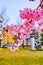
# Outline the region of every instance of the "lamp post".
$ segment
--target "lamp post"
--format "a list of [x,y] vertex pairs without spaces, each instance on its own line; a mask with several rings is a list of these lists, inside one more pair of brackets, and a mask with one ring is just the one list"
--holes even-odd
[[2,36],[2,26],[3,18],[4,17],[0,16],[0,46],[1,48],[1,44]]
[[31,44],[30,42],[31,46],[31,50],[36,50],[35,45],[35,30],[33,28],[31,35],[30,33],[30,38]]

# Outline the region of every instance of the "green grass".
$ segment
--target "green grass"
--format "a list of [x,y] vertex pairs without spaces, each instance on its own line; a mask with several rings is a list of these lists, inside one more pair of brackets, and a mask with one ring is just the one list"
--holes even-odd
[[0,65],[43,65],[43,51],[31,51],[27,49],[23,49],[15,51],[15,53],[13,50],[13,52],[8,49],[4,48],[6,49],[1,49],[0,47]]

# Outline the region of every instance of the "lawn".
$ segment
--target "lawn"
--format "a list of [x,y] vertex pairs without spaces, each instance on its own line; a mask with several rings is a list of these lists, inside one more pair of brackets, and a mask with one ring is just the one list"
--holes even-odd
[[23,49],[17,50],[15,53],[13,50],[13,52],[8,49],[1,49],[0,47],[0,65],[43,65],[43,51],[31,51],[27,49]]

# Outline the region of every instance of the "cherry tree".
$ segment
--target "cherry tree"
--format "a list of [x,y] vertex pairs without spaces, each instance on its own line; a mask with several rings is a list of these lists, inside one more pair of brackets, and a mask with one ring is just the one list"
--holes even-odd
[[[40,3],[38,7],[36,7],[38,8],[34,10],[26,8],[24,10],[20,10],[20,15],[21,19],[25,20],[24,21],[23,25],[16,25],[18,26],[14,25],[13,26],[11,25],[12,26],[7,25],[6,28],[6,32],[7,30],[8,34],[12,35],[16,35],[16,33],[17,33],[21,34],[19,36],[19,38],[17,38],[18,44],[15,45],[14,50],[17,50],[20,45],[22,44],[23,40],[24,40],[30,37],[30,34],[33,32],[30,30],[35,29],[38,27],[39,30],[40,28],[43,23],[43,9],[40,9],[39,8],[41,5],[41,8],[43,8],[43,3],[42,5],[43,0],[40,0]],[[12,32],[8,32],[9,29],[13,31]],[[29,0],[33,2],[36,0]],[[37,24],[37,25],[36,26],[36,24]],[[11,49],[12,49],[12,48],[11,47]]]
[[[31,24],[32,28],[32,29],[31,28],[30,26],[30,30],[31,30],[34,29],[38,29],[38,31],[41,27],[43,23],[43,0],[40,0],[40,3],[38,7],[36,7],[38,8],[34,10],[26,8],[22,11],[21,9],[20,12],[20,16],[22,20],[23,18],[24,22],[24,23],[29,24]],[[33,44],[31,44],[33,51],[35,49],[35,45],[34,38],[32,38],[32,42],[31,43]],[[36,0],[28,0],[34,2]],[[40,7],[41,7],[41,8],[40,9]],[[28,27],[29,27],[29,26],[28,25]],[[28,32],[27,33],[28,35]],[[30,32],[30,34],[31,34],[31,33]]]
[[[40,3],[38,7],[37,6],[37,10],[39,7],[43,8],[43,0],[40,0]],[[34,2],[36,0],[28,0]]]

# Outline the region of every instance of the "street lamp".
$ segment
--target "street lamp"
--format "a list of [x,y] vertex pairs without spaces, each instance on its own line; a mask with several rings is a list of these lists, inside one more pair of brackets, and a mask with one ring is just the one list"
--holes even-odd
[[0,16],[0,46],[1,48],[1,44],[2,36],[2,26],[3,18],[4,17]]

